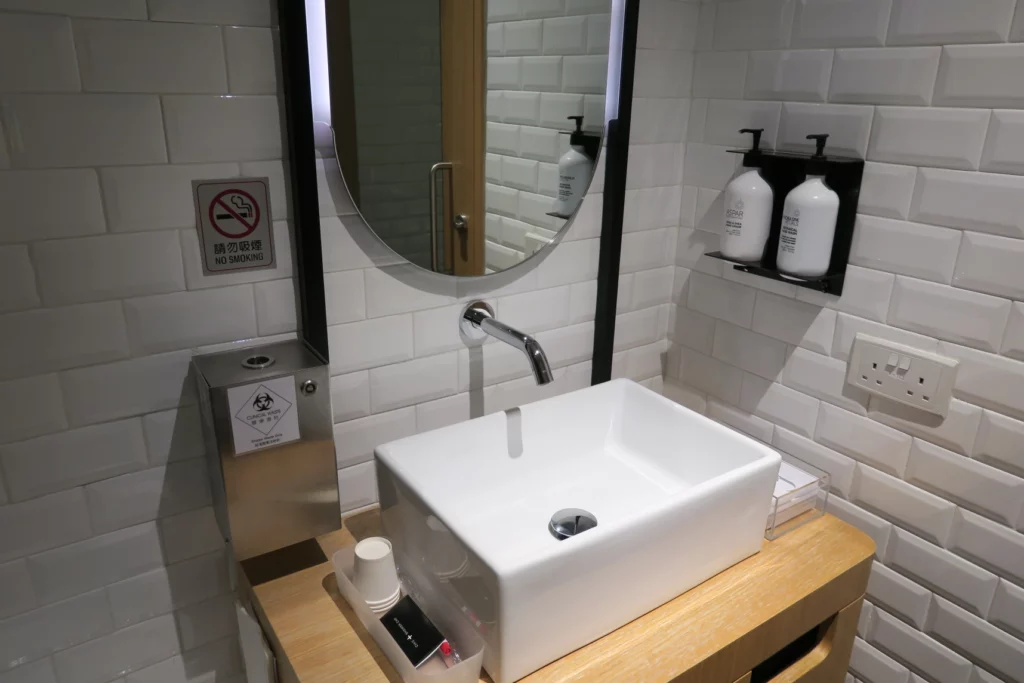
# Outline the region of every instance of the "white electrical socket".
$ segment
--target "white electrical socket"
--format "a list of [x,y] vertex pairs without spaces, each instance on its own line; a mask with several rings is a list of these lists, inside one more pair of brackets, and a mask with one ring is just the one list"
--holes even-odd
[[894,342],[857,333],[848,365],[847,383],[888,399],[945,417],[948,411],[957,370],[959,364],[957,360]]

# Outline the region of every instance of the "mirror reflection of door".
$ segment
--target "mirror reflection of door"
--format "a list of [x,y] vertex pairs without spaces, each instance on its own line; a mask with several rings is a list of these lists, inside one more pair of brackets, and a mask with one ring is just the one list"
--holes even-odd
[[325,0],[332,118],[337,156],[348,188],[366,223],[390,248],[417,266],[455,275],[482,275],[511,267],[550,244],[577,209],[592,176],[603,132],[611,0],[554,0],[542,3],[520,0]]
[[[420,267],[454,274],[473,275],[483,274],[483,113],[484,91],[483,0],[327,0],[326,6],[332,116],[339,162],[353,200],[368,224],[392,249]],[[439,172],[449,177],[431,177],[430,169],[440,160],[451,162],[451,168]],[[431,221],[430,190],[436,192],[437,214]],[[454,230],[455,216],[463,216],[464,230]],[[436,246],[436,258],[431,259],[431,244]]]

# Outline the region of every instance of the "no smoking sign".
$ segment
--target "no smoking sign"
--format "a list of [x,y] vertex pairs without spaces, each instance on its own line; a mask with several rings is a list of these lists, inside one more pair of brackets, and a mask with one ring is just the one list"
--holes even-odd
[[221,180],[194,180],[193,184],[203,268],[206,274],[268,268],[274,267],[276,259],[269,201],[269,178],[246,178]]

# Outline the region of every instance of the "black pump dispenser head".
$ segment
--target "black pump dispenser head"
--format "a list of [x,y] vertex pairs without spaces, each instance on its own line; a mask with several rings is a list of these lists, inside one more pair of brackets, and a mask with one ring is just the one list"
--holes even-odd
[[805,137],[810,140],[815,140],[816,150],[807,165],[806,171],[808,175],[824,176],[827,171],[827,156],[823,153],[829,134],[812,134]]
[[743,166],[753,168],[759,168],[762,166],[761,157],[761,152],[759,148],[760,139],[764,130],[763,128],[754,129],[750,128],[745,128],[738,131],[742,134],[749,133],[753,135],[753,143],[751,149],[743,153]]
[[575,131],[570,134],[570,145],[581,146],[585,146],[585,135],[582,129],[582,123],[584,118],[581,114],[576,116],[568,116],[566,120],[571,120],[575,121]]

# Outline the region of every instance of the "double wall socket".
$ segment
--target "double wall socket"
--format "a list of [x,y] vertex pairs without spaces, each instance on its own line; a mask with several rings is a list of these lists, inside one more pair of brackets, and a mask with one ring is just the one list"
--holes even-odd
[[958,365],[956,360],[912,347],[863,334],[857,333],[848,365],[847,383],[872,393],[927,412],[945,417],[948,412]]

